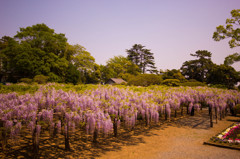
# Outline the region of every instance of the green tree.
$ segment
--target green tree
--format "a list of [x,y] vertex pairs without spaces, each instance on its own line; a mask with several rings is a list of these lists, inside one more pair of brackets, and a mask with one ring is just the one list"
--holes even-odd
[[174,69],[170,70],[166,70],[165,72],[162,72],[162,76],[163,80],[168,79],[177,79],[182,82],[184,82],[186,80],[184,76],[181,74],[180,70]]
[[101,65],[100,64],[100,68],[101,76],[100,74],[101,78],[101,82],[105,83],[106,82],[111,78],[115,77],[116,74],[113,69],[107,66]]
[[37,75],[42,75],[49,76],[49,81],[54,81],[54,79],[59,79],[57,80],[64,83],[67,68],[69,63],[65,57],[64,59],[64,54],[67,43],[67,39],[66,39],[64,34],[56,34],[53,29],[48,28],[45,24],[37,24],[30,27],[20,28],[20,31],[12,38],[8,38],[8,43],[4,42],[4,47],[1,51],[1,56],[5,60],[2,62],[4,70],[8,71],[8,80],[14,82],[21,78],[32,78]]
[[2,80],[4,81],[15,72],[14,67],[15,64],[13,60],[17,54],[18,48],[19,48],[19,44],[14,40],[15,39],[7,36],[5,36],[0,39],[0,80]]
[[91,84],[96,84],[100,82],[101,82],[101,77],[100,66],[98,64],[94,64],[94,66],[92,70],[87,70],[82,73],[84,73],[83,76],[82,80],[84,83]]
[[240,55],[237,53],[233,53],[235,54],[230,55],[226,57],[225,56],[224,64],[227,65],[231,65],[235,62],[236,62],[240,61]]
[[67,39],[64,34],[60,33],[60,34],[55,33],[54,30],[55,29],[51,29],[45,24],[37,24],[35,25],[29,26],[25,28],[20,28],[20,32],[19,30],[15,36],[14,36],[16,40],[17,40],[21,43],[27,42],[27,43],[31,45],[31,48],[38,48],[45,52],[49,53],[53,53],[58,56],[63,57],[67,43]]
[[166,79],[164,80],[163,80],[161,84],[169,86],[180,86],[180,80],[176,79]]
[[73,83],[75,85],[82,82],[80,81],[81,77],[80,73],[74,65],[70,63],[67,70],[66,75],[65,83],[66,82],[67,83]]
[[127,50],[126,51],[128,55],[128,59],[138,66],[141,71],[143,74],[147,72],[153,73],[157,73],[156,67],[155,66],[153,52],[152,54],[151,50],[143,48],[146,47],[141,45],[142,44],[134,44],[131,49]]
[[100,81],[100,67],[95,62],[95,58],[82,46],[77,44],[69,47],[66,56],[69,56],[69,58],[71,62],[77,69],[80,73],[80,75],[82,83],[99,83]]
[[73,48],[73,53],[71,58],[72,62],[78,69],[79,70],[93,70],[94,68],[95,61],[94,57],[92,57],[90,53],[87,51],[86,50],[83,46],[76,44],[78,45],[74,45],[72,46]]
[[214,65],[210,71],[207,79],[207,83],[212,84],[219,84],[224,85],[228,88],[233,88],[235,84],[240,81],[239,71],[238,73],[233,67],[225,65],[221,64],[223,65]]
[[119,77],[120,74],[124,74],[127,73],[135,75],[139,74],[140,70],[139,70],[138,66],[133,63],[125,57],[121,56],[114,56],[114,57],[109,59],[107,62],[106,67],[110,69],[113,69],[114,73],[113,74],[114,77]]
[[230,48],[234,48],[235,47],[240,46],[240,27],[239,29],[240,21],[240,9],[236,9],[238,10],[232,10],[231,12],[232,18],[226,20],[226,26],[220,25],[217,28],[216,26],[216,30],[213,35],[213,39],[216,41],[218,41],[222,40],[226,38],[231,38],[231,41],[230,39],[229,44]]
[[[216,30],[213,34],[213,38],[215,41],[219,41],[227,38],[231,38],[230,39],[228,43],[229,43],[230,48],[232,48],[240,46],[240,27],[239,29],[240,23],[240,9],[236,9],[238,10],[232,10],[231,13],[231,18],[226,20],[226,26],[220,25],[217,28],[216,26]],[[225,64],[230,65],[234,63],[235,62],[240,61],[240,55],[239,53],[235,53],[231,55],[230,55],[225,58]]]
[[207,75],[213,64],[213,63],[211,60],[211,53],[206,50],[197,50],[195,54],[190,54],[190,55],[198,58],[195,60],[185,61],[182,66],[181,69],[182,74],[188,79],[196,79],[197,81],[204,82],[206,81]]
[[140,74],[140,70],[137,65],[136,65],[126,58],[127,57],[121,56],[114,56],[114,57],[109,59],[106,64],[106,66],[102,65],[100,65],[100,75],[101,73],[100,77],[102,82],[105,82],[111,78],[122,78],[127,81],[132,76],[134,76]]
[[95,83],[99,81],[100,75],[100,67],[95,63],[95,59],[91,55],[85,48],[80,45],[71,45],[67,43],[67,39],[64,34],[57,34],[45,24],[36,24],[25,28],[21,28],[13,38],[4,36],[0,40],[0,79],[7,78],[8,81],[15,82],[20,79],[25,78],[31,79],[37,75],[41,75],[48,76],[48,81],[55,82],[64,82],[77,84],[78,83]]

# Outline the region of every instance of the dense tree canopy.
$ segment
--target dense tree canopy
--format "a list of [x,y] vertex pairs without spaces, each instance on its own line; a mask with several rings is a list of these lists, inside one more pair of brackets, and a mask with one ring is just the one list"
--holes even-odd
[[136,65],[129,60],[125,57],[121,56],[116,56],[112,58],[111,58],[107,61],[107,65],[106,66],[111,69],[113,69],[114,73],[115,78],[116,77],[120,74],[129,73],[135,75],[137,75],[140,71],[137,65]]
[[115,78],[122,78],[126,80],[127,80],[126,77],[127,79],[129,75],[137,75],[141,72],[140,71],[139,67],[125,57],[123,56],[114,56],[114,57],[109,59],[106,64],[106,66],[101,65],[102,81],[105,82],[109,79],[114,77]]
[[[48,28],[45,24],[38,24],[31,27],[21,28],[20,27],[20,31],[12,38],[8,38],[8,43],[5,48],[1,50],[1,54],[5,59],[3,65],[4,70],[1,73],[7,76],[9,81],[15,81],[21,78],[33,78],[34,76],[42,74],[48,76],[50,80],[64,81],[64,77],[68,66],[68,61],[61,56],[65,50],[66,43],[67,39],[66,39],[64,34],[56,34],[53,29]],[[6,41],[4,36],[1,41]]]
[[74,65],[80,70],[93,70],[94,68],[95,60],[87,50],[86,52],[86,49],[80,45],[76,44],[78,45],[73,45],[72,48],[72,53],[73,51],[71,58],[70,58]]
[[16,54],[15,53],[18,49],[18,44],[13,38],[6,36],[5,36],[0,39],[0,78],[6,80],[6,74],[11,73],[9,72],[14,72],[13,66],[15,65],[14,61],[12,60],[14,59]]
[[191,54],[191,56],[194,56],[198,58],[198,59],[184,62],[181,68],[182,74],[188,79],[193,79],[202,82],[207,82],[208,84],[215,85],[221,85],[227,88],[233,88],[240,80],[239,72],[238,72],[232,67],[227,65],[221,64],[223,65],[218,65],[214,64],[211,60],[211,53],[205,50],[200,50],[195,53],[196,54]]
[[[113,77],[122,78],[130,83],[130,85],[136,85],[147,86],[157,84],[173,85],[177,86],[186,81],[186,79],[191,79],[210,84],[221,84],[228,88],[232,88],[240,80],[238,72],[233,68],[230,65],[237,61],[240,61],[240,57],[238,53],[233,54],[226,57],[223,65],[215,65],[211,60],[211,53],[206,50],[199,50],[190,55],[197,58],[184,62],[180,70],[173,69],[162,72],[160,71],[161,75],[158,75],[155,65],[153,53],[140,44],[133,45],[131,49],[127,50],[127,57],[121,56],[116,56],[109,59],[105,65],[97,65],[93,56],[82,46],[78,44],[74,45],[69,44],[64,34],[59,34],[44,24],[36,24],[25,28],[21,28],[14,37],[3,36],[0,40],[0,78],[1,82],[5,81],[14,82],[24,81],[28,83],[34,82],[45,83],[47,80],[51,82],[63,82],[76,84],[81,83],[96,83],[105,82]],[[219,26],[212,37],[217,41],[230,37],[229,44],[231,48],[239,46],[239,28],[240,10],[232,10],[232,19],[226,19],[227,27]]]
[[182,66],[181,69],[182,74],[188,79],[196,79],[197,81],[204,82],[206,81],[207,75],[209,71],[213,64],[213,63],[211,60],[211,53],[206,50],[199,50],[194,54],[190,54],[190,55],[198,58],[195,60],[185,61]]
[[[95,60],[85,48],[79,45],[71,45],[67,43],[67,39],[64,34],[57,34],[45,24],[38,24],[24,28],[21,28],[13,38],[9,37],[2,37],[0,41],[0,60],[1,80],[5,80],[15,82],[22,78],[33,78],[37,75],[43,75],[48,76],[48,81],[61,82],[68,82],[75,83],[81,82],[83,74],[86,74],[87,71],[93,71],[95,68]],[[84,72],[81,75],[81,71]]]
[[41,49],[41,50],[49,53],[53,53],[62,57],[65,50],[67,39],[64,34],[60,33],[60,34],[55,33],[54,30],[55,29],[50,29],[47,25],[43,24],[38,24],[24,28],[20,28],[20,29],[14,37],[15,37],[15,39],[21,43],[28,43],[31,47],[32,48],[37,48]]
[[238,73],[233,67],[225,65],[221,64],[223,65],[214,65],[211,69],[209,75],[207,79],[207,83],[212,84],[220,84],[226,86],[228,88],[233,88],[235,84],[237,84],[238,81],[240,81],[239,71]]

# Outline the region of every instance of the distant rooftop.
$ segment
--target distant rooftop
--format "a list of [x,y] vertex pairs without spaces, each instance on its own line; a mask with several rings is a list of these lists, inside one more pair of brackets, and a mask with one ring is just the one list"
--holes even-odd
[[120,78],[110,78],[106,83],[106,84],[110,84],[114,83],[119,84],[124,83],[128,83],[126,81]]

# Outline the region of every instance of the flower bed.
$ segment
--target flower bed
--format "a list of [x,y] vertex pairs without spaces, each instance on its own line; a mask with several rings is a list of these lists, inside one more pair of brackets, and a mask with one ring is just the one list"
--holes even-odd
[[228,128],[224,131],[215,137],[218,139],[224,141],[222,142],[235,143],[240,143],[240,123],[237,123],[232,126]]
[[221,147],[227,148],[240,150],[240,123],[235,123],[217,135],[211,138],[210,139],[208,142],[204,142],[204,144],[206,144]]

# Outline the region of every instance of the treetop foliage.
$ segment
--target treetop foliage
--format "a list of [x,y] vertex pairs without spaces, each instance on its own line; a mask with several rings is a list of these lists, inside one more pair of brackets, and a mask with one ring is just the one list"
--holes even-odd
[[235,62],[236,62],[240,61],[240,55],[237,53],[235,53],[230,55],[226,57],[225,56],[224,64],[227,65],[231,65]]
[[145,49],[145,46],[144,46],[140,44],[134,44],[131,49],[128,50],[128,48],[126,51],[128,55],[128,59],[138,66],[141,71],[143,74],[147,72],[153,73],[157,73],[157,71],[155,65],[153,53],[149,49]]
[[[232,48],[240,46],[240,27],[239,29],[240,23],[240,9],[235,9],[231,11],[231,18],[226,19],[226,26],[220,25],[217,28],[216,26],[216,30],[213,35],[213,39],[216,41],[219,41],[228,38],[230,38],[229,43],[230,48]],[[231,65],[235,62],[236,62],[240,61],[240,55],[239,53],[235,53],[231,55],[230,55],[225,58],[224,64],[227,65]]]
[[[155,66],[154,55],[150,49],[146,49],[142,44],[134,44],[131,48],[126,50],[128,56],[115,56],[107,61],[106,65],[97,65],[93,56],[82,46],[78,44],[72,45],[68,43],[64,33],[55,33],[54,29],[49,28],[47,25],[42,23],[26,27],[20,29],[14,37],[3,36],[0,40],[0,78],[1,82],[21,82],[30,83],[35,82],[39,83],[54,82],[60,82],[77,84],[84,83],[103,83],[112,78],[121,78],[127,81],[129,85],[137,85],[142,86],[157,85],[161,84],[178,86],[184,83],[187,85],[203,85],[208,84],[223,85],[230,89],[240,80],[238,72],[233,68],[230,65],[237,61],[240,61],[240,57],[239,53],[235,53],[226,57],[223,65],[217,65],[213,63],[211,59],[212,53],[206,50],[198,50],[190,55],[197,59],[184,62],[179,70],[176,69],[158,72]],[[232,18],[226,20],[226,26],[219,25],[213,35],[213,39],[217,41],[227,38],[231,38],[229,44],[231,48],[240,46],[240,30],[239,26],[240,20],[240,9],[231,11]],[[190,80],[196,80],[194,84]]]
[[0,71],[0,78],[12,82],[16,82],[23,78],[28,78],[32,79],[38,75],[47,76],[48,81],[57,82],[64,82],[81,83],[84,79],[86,83],[86,79],[81,78],[82,76],[86,76],[94,78],[90,70],[94,70],[95,60],[85,48],[79,45],[71,45],[67,43],[67,39],[64,34],[60,33],[60,34],[54,32],[54,29],[50,29],[47,25],[43,24],[36,24],[36,25],[25,27],[27,28],[21,28],[13,38],[4,36],[0,41],[0,60],[1,66]]
[[207,77],[207,74],[212,66],[213,62],[211,60],[211,56],[212,54],[206,50],[197,50],[195,54],[191,54],[189,55],[194,56],[198,58],[194,60],[186,61],[184,62],[181,68],[181,73],[188,79],[196,79],[196,80],[201,82],[205,82]]
[[216,30],[213,35],[213,39],[216,41],[218,41],[222,40],[226,38],[231,38],[231,41],[230,39],[229,44],[230,48],[231,48],[235,47],[240,46],[240,27],[239,29],[240,21],[240,9],[235,9],[237,10],[232,10],[231,13],[232,18],[226,20],[226,26],[220,25],[216,28]]

